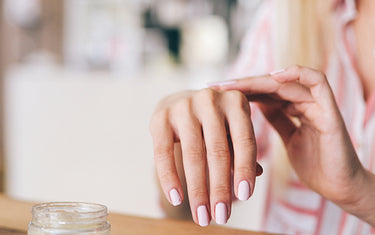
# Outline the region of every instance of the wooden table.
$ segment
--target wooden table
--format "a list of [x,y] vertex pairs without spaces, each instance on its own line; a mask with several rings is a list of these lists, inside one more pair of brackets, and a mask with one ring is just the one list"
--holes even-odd
[[[225,228],[212,225],[206,228],[202,228],[192,222],[184,221],[178,221],[166,219],[156,219],[146,218],[110,213],[109,218],[111,225],[111,231],[112,235],[134,234],[137,235],[148,234],[159,235],[177,234],[181,235],[194,234],[202,234],[229,235],[233,234],[240,235],[265,235],[265,233],[254,232]],[[28,224],[31,218],[31,211],[32,203],[19,201],[12,199],[0,194],[0,234],[5,235],[25,235],[27,230]]]

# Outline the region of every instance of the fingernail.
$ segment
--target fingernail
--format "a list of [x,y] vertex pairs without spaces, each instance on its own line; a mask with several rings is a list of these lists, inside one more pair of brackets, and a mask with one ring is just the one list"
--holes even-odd
[[250,186],[248,182],[244,180],[239,183],[238,190],[238,199],[242,201],[245,201],[249,199],[251,194],[251,191]]
[[285,71],[285,69],[282,69],[278,70],[270,72],[270,75],[275,75],[281,73]]
[[202,205],[200,206],[199,206],[197,210],[198,222],[200,226],[205,227],[209,225],[209,217],[208,212],[206,206]]
[[237,83],[237,80],[231,80],[227,81],[222,81],[207,83],[208,88],[209,87],[213,87],[222,86],[229,85]]
[[218,203],[215,208],[215,215],[216,219],[215,219],[217,224],[226,224],[226,223],[228,219],[228,214],[226,205],[223,203]]
[[171,189],[169,193],[171,201],[173,206],[177,206],[181,204],[181,198],[177,190],[175,189]]

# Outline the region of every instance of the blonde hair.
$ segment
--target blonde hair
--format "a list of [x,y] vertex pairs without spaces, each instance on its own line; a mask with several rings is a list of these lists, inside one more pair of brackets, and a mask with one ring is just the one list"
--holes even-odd
[[[275,55],[276,67],[283,68],[298,64],[299,65],[321,70],[326,62],[327,51],[330,46],[332,35],[328,32],[332,32],[331,27],[329,23],[331,6],[333,1],[325,0],[275,0],[275,7],[277,11],[275,19],[277,37],[275,43],[276,54]],[[278,196],[284,195],[287,183],[291,176],[291,166],[284,146],[280,137],[276,135],[272,152],[274,157],[272,165],[272,175],[274,184],[274,193]]]
[[331,8],[330,0],[275,0],[277,12],[276,15],[277,34],[276,47],[276,61],[278,67],[287,67],[291,65],[298,64],[304,66],[320,69],[324,66],[325,60],[324,51],[326,47],[325,42],[324,32],[328,31],[325,26],[321,24],[329,18],[329,11]]

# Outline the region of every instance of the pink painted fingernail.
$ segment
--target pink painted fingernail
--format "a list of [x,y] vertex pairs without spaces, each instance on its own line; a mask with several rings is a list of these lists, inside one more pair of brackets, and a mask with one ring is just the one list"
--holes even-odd
[[181,198],[177,190],[175,189],[171,189],[169,193],[171,201],[173,206],[177,206],[181,204]]
[[278,70],[270,72],[270,75],[275,75],[281,73],[285,71],[285,69],[282,69]]
[[215,87],[220,86],[231,85],[237,83],[237,80],[230,80],[226,81],[222,81],[207,83],[207,86],[210,87]]
[[199,206],[197,210],[198,222],[200,226],[204,227],[208,226],[210,221],[208,213],[206,206],[202,205],[200,206]]
[[226,223],[228,219],[228,214],[226,205],[223,203],[218,203],[215,208],[215,219],[217,224],[226,224]]
[[240,182],[238,188],[238,199],[242,201],[245,201],[249,199],[251,194],[251,191],[249,183],[246,181],[244,180]]

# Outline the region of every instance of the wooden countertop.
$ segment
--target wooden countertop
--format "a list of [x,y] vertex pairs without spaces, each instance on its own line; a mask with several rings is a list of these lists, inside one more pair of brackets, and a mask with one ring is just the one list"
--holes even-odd
[[[232,229],[211,225],[205,228],[202,228],[192,222],[184,221],[178,221],[167,219],[156,219],[146,218],[110,213],[109,217],[109,221],[111,224],[111,235],[133,234],[137,235],[148,234],[160,235],[177,234],[181,235],[194,234],[202,234],[229,235],[233,234],[240,235],[264,235],[267,233],[255,232]],[[18,201],[0,194],[0,233],[3,234],[16,235],[26,234],[28,224],[31,218],[31,208],[34,203]]]

